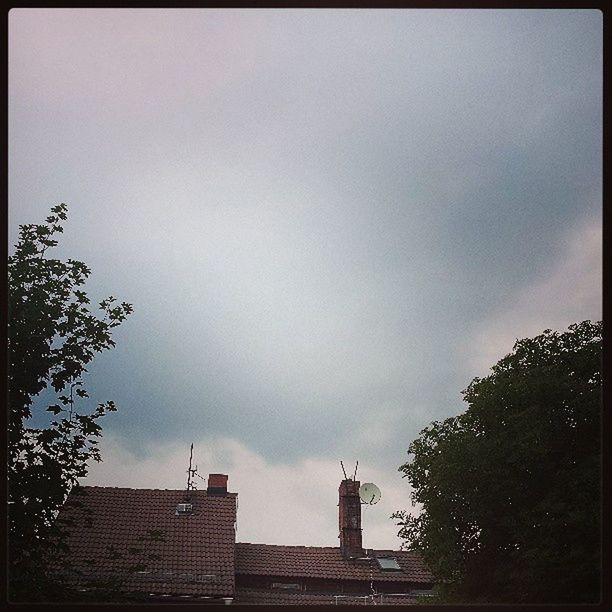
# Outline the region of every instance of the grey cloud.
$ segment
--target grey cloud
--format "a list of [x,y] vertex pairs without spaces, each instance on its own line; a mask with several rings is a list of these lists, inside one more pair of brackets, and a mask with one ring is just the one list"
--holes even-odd
[[[462,410],[460,393],[473,375],[463,353],[471,331],[552,267],[563,251],[565,230],[586,217],[598,218],[601,187],[601,17],[598,11],[295,11],[20,10],[10,12],[10,238],[15,238],[17,224],[42,219],[53,202],[67,201],[71,210],[60,254],[86,261],[93,269],[91,291],[101,297],[109,292],[135,304],[135,313],[117,334],[117,350],[100,358],[90,371],[94,396],[115,399],[123,409],[107,421],[107,428],[146,455],[158,440],[188,440],[191,435],[234,435],[272,462],[355,454],[389,467],[400,463],[410,438],[430,421]],[[385,452],[362,436],[370,428],[387,443]]]

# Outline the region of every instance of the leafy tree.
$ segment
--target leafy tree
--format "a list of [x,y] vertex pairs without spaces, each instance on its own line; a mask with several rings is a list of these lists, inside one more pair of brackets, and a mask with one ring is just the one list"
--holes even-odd
[[[62,222],[67,219],[67,207],[63,203],[53,207],[44,224],[21,226],[17,246],[8,261],[9,300],[9,367],[8,470],[10,594],[12,600],[50,598],[55,587],[46,570],[50,544],[61,546],[62,527],[54,519],[70,488],[78,485],[78,479],[86,476],[88,460],[101,461],[96,439],[101,435],[100,417],[116,409],[112,401],[90,406],[82,378],[95,354],[115,346],[110,332],[132,312],[132,306],[124,302],[118,305],[112,296],[100,302],[101,317],[89,311],[90,300],[81,288],[91,271],[84,263],[70,259],[65,262],[47,257],[47,251],[58,244],[53,235],[63,232]],[[30,421],[35,397],[46,389],[52,389],[58,400],[46,408],[50,421],[47,426],[33,427]]]
[[565,334],[547,330],[535,338],[516,341],[513,352],[499,361],[485,379],[475,378],[463,393],[468,409],[461,415],[430,424],[409,447],[410,460],[399,468],[413,487],[412,503],[421,505],[422,511],[414,517],[403,510],[395,513],[406,548],[419,551],[440,581],[438,601],[465,603],[595,603],[600,599],[601,401],[602,322],[573,324]]

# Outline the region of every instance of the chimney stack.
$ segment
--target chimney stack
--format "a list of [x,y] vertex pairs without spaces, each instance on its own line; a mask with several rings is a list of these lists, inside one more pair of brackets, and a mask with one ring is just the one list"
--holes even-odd
[[228,476],[224,474],[209,474],[208,480],[207,495],[218,495],[222,496],[227,494],[227,486]]
[[349,479],[341,481],[339,489],[339,526],[340,550],[343,557],[348,558],[358,557],[364,554],[362,546],[361,511],[361,501],[359,495],[360,482]]

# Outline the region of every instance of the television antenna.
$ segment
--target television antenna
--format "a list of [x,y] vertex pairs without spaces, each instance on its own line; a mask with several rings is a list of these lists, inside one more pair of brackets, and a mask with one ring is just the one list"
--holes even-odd
[[358,467],[358,460],[357,460],[354,472],[352,477],[347,476],[346,471],[344,467],[343,462],[344,461],[340,460],[340,464],[344,475],[344,480],[351,480],[355,481]]
[[188,491],[192,490],[196,490],[197,488],[193,480],[195,476],[203,480],[205,479],[197,473],[198,468],[197,465],[192,468],[193,450],[193,443],[191,443],[190,452],[189,467],[187,471],[188,475],[187,484],[187,489]]

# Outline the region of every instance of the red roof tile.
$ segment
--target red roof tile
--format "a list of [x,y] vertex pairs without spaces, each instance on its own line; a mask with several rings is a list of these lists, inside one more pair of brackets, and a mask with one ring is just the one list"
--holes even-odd
[[[339,548],[323,547],[287,546],[243,543],[236,543],[236,575],[284,576],[346,580],[375,580],[387,582],[433,583],[433,576],[425,567],[418,553],[406,551],[374,550],[368,549],[368,556],[372,560],[346,560],[341,556]],[[377,556],[390,556],[396,558],[402,571],[382,571],[374,559]]]
[[[236,509],[236,494],[230,493],[224,496],[209,495],[204,491],[192,491],[193,513],[186,515],[175,515],[176,504],[186,502],[184,490],[137,489],[81,486],[85,495],[81,497],[71,494],[60,515],[61,519],[74,518],[75,522],[69,529],[68,544],[70,548],[69,560],[72,569],[83,571],[87,577],[121,577],[124,581],[120,590],[162,594],[205,596],[232,596],[234,591],[234,553]],[[91,526],[87,526],[87,514],[72,505],[81,500],[91,511]],[[141,563],[143,567],[133,567]]]

